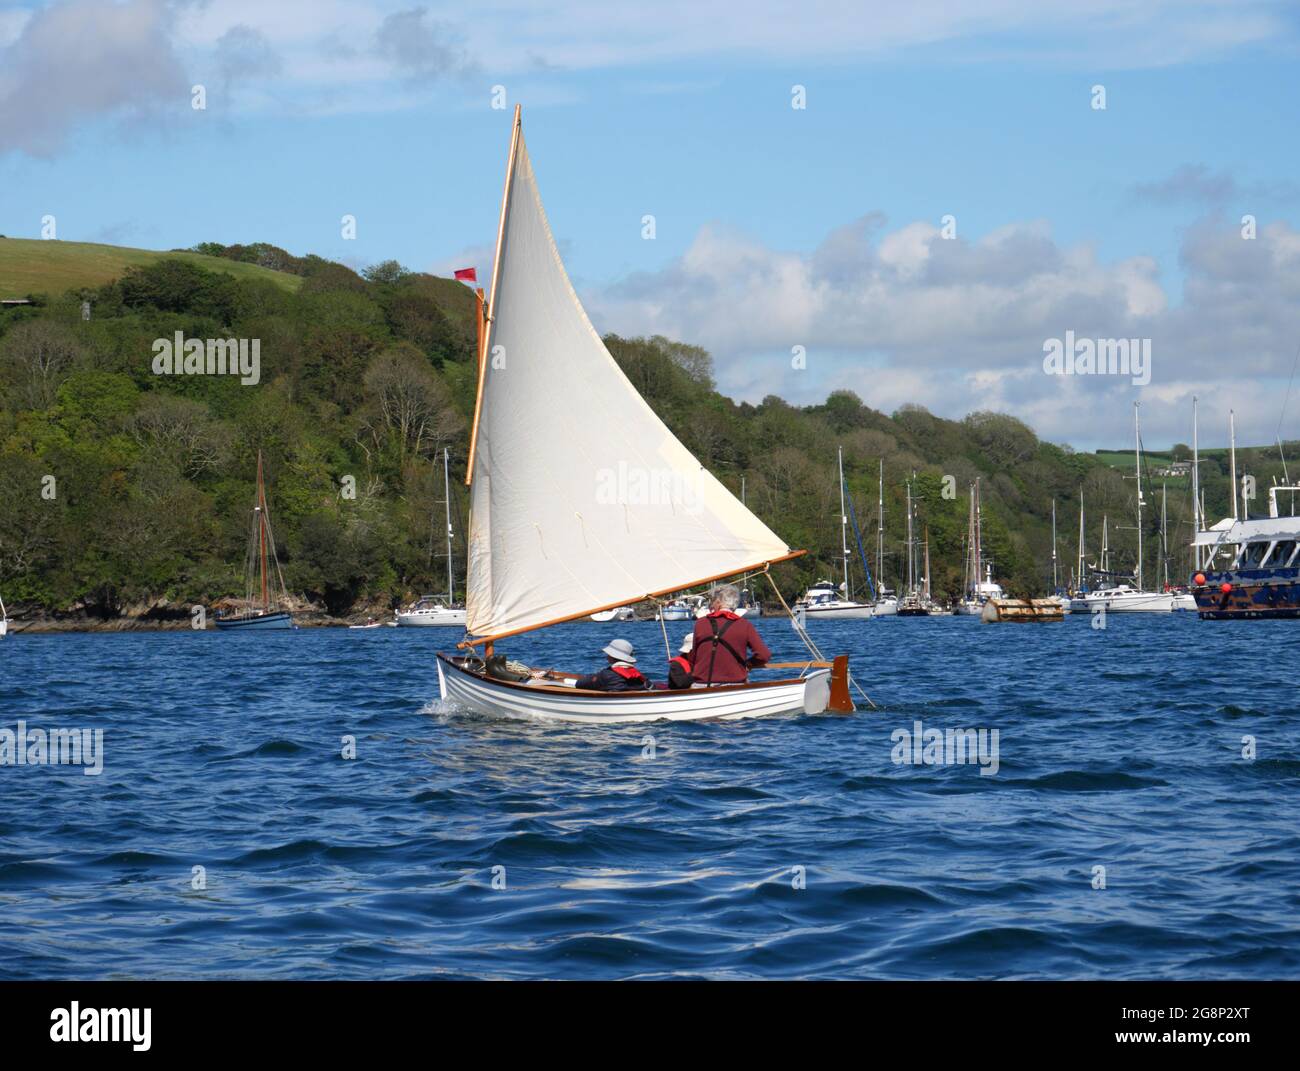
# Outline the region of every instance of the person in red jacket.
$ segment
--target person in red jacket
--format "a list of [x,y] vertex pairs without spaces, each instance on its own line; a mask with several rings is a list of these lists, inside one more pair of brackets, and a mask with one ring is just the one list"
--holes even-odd
[[694,682],[692,666],[693,633],[688,633],[683,640],[677,656],[669,661],[669,670],[667,688],[676,690],[691,688]]
[[616,639],[603,649],[609,664],[596,674],[578,677],[575,683],[576,688],[613,692],[649,689],[650,685],[646,678],[636,669],[634,648],[628,640]]
[[722,585],[711,592],[709,615],[697,620],[693,636],[693,678],[698,685],[746,683],[749,668],[761,668],[771,659],[771,653],[752,623],[735,613],[739,600],[739,590],[733,585]]

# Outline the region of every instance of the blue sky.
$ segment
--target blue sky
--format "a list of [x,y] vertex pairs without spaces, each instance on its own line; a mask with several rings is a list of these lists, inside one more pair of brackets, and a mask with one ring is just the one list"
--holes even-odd
[[[1300,336],[1296,55],[1300,26],[1293,5],[1262,3],[968,3],[892,5],[663,5],[571,4],[545,15],[525,4],[452,5],[71,0],[47,4],[0,4],[0,234],[38,237],[43,215],[56,215],[59,238],[160,248],[257,239],[362,265],[391,257],[422,271],[477,264],[486,277],[497,218],[510,112],[491,108],[493,85],[524,106],[525,131],[551,221],[569,270],[598,327],[627,334],[659,331],[710,347],[724,390],[754,400],[769,392],[809,403],[844,385],[886,411],[911,400],[949,417],[987,406],[1018,414],[1046,437],[1084,448],[1127,440],[1132,400],[1142,400],[1148,442],[1189,438],[1191,393],[1201,395],[1204,439],[1214,442],[1232,404],[1243,440],[1270,441]],[[1041,368],[1043,339],[1065,333],[1154,339],[1153,381],[1046,377]],[[791,346],[808,348],[809,370],[790,371]],[[1243,242],[1239,219],[1254,214],[1261,236]],[[358,217],[357,240],[340,238],[342,214]],[[208,109],[191,109],[190,86],[205,85]],[[956,241],[936,235],[946,213],[956,217]],[[791,108],[793,85],[806,87],[807,108]],[[656,239],[642,240],[643,215],[655,215]],[[1105,86],[1106,110],[1091,107],[1095,84]],[[1294,412],[1282,435],[1300,437]]]

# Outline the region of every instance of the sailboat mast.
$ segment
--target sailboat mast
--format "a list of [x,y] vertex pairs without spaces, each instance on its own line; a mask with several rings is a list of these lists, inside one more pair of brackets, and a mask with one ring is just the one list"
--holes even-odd
[[1239,520],[1235,442],[1235,412],[1230,409],[1230,475],[1232,499],[1232,516],[1234,521]]
[[257,481],[257,503],[256,510],[258,522],[261,600],[263,610],[269,610],[267,563],[266,519],[262,455],[259,449],[258,456]]
[[1167,530],[1167,483],[1162,482],[1161,536],[1161,545],[1164,579],[1164,591],[1169,589]]
[[847,543],[847,520],[845,500],[845,490],[842,455],[842,446],[838,450],[838,461],[841,507],[840,512],[842,544],[842,554],[844,581],[844,596],[846,600],[851,598],[851,593],[849,571],[849,553]]
[[1076,584],[1079,589],[1084,588],[1085,538],[1085,515],[1083,490],[1081,486],[1080,493],[1079,524],[1078,556]]
[[975,566],[975,486],[972,482],[970,489],[968,512],[968,524],[967,545],[964,566],[965,573],[964,578],[965,593],[967,597],[974,597],[978,578],[978,573]]
[[975,544],[974,551],[975,573],[975,589],[977,598],[984,568],[982,553],[982,506],[980,492],[980,480],[977,476],[975,483]]
[[499,222],[498,234],[494,258],[489,299],[484,318],[487,326],[481,349],[475,409],[471,431],[466,472],[466,486],[472,485],[476,447],[483,399],[484,385],[488,368],[487,359],[491,345],[497,300],[502,248],[505,234],[511,187],[514,175],[521,129],[521,106],[516,104],[512,127],[512,133]]
[[[1202,529],[1202,522],[1200,510],[1199,485],[1198,407],[1197,397],[1193,396],[1193,445],[1192,484],[1194,540]],[[1194,570],[1199,571],[1201,567],[1201,554],[1199,545],[1194,541],[1193,546],[1194,556]]]
[[1101,570],[1104,575],[1109,573],[1108,515],[1103,514],[1103,521],[1102,542],[1101,553]]
[[883,575],[883,536],[884,532],[883,523],[883,458],[881,458],[879,464],[878,501],[878,528],[877,551],[877,576],[879,583],[883,586],[884,582]]
[[453,545],[453,533],[450,514],[449,461],[449,449],[444,447],[444,478],[447,556],[448,598],[449,602],[454,602]]
[[1135,421],[1135,474],[1137,482],[1137,556],[1136,585],[1139,591],[1143,590],[1143,547],[1142,508],[1143,502],[1141,476],[1141,442],[1140,438],[1139,403],[1135,401],[1134,405]]
[[906,481],[907,535],[908,581],[908,593],[915,592],[915,578],[913,532],[913,513],[910,489],[910,480]]
[[1057,556],[1056,515],[1055,503],[1054,498],[1051,503],[1052,543],[1053,594],[1058,593],[1059,587]]
[[926,600],[929,601],[931,592],[930,562],[930,552],[928,536],[928,523],[924,530],[924,565],[925,569],[924,586],[924,595]]

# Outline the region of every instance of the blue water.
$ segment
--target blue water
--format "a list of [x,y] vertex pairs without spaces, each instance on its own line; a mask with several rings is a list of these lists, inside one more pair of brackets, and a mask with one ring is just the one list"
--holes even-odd
[[[3,977],[558,978],[1300,978],[1300,730],[1291,660],[1300,635],[1294,622],[1204,622],[1184,615],[1111,617],[1104,632],[1080,618],[1053,625],[983,625],[967,618],[817,624],[824,651],[846,650],[879,711],[708,724],[556,727],[439,711],[431,651],[451,635],[440,630],[319,630],[253,635],[198,633],[14,636],[0,642],[0,727],[103,728],[105,770],[94,778],[73,767],[0,767],[0,969]],[[664,658],[657,624],[580,624],[509,642],[510,656],[579,669],[615,634],[634,640],[655,672]],[[998,729],[1000,769],[895,764],[892,730],[924,727]],[[787,620],[761,625],[780,658],[802,654]],[[339,757],[344,735],[356,737],[357,758]],[[1257,759],[1241,758],[1245,735],[1257,738]],[[205,867],[207,888],[194,889],[194,866]],[[493,867],[504,867],[505,889],[493,889]]]

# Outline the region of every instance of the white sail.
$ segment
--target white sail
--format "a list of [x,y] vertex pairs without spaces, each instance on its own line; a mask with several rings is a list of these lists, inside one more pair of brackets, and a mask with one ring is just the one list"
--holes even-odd
[[466,627],[472,636],[487,638],[518,632],[755,568],[791,555],[790,548],[731,494],[670,432],[622,373],[591,324],[567,276],[547,222],[517,116],[492,288],[473,454]]

